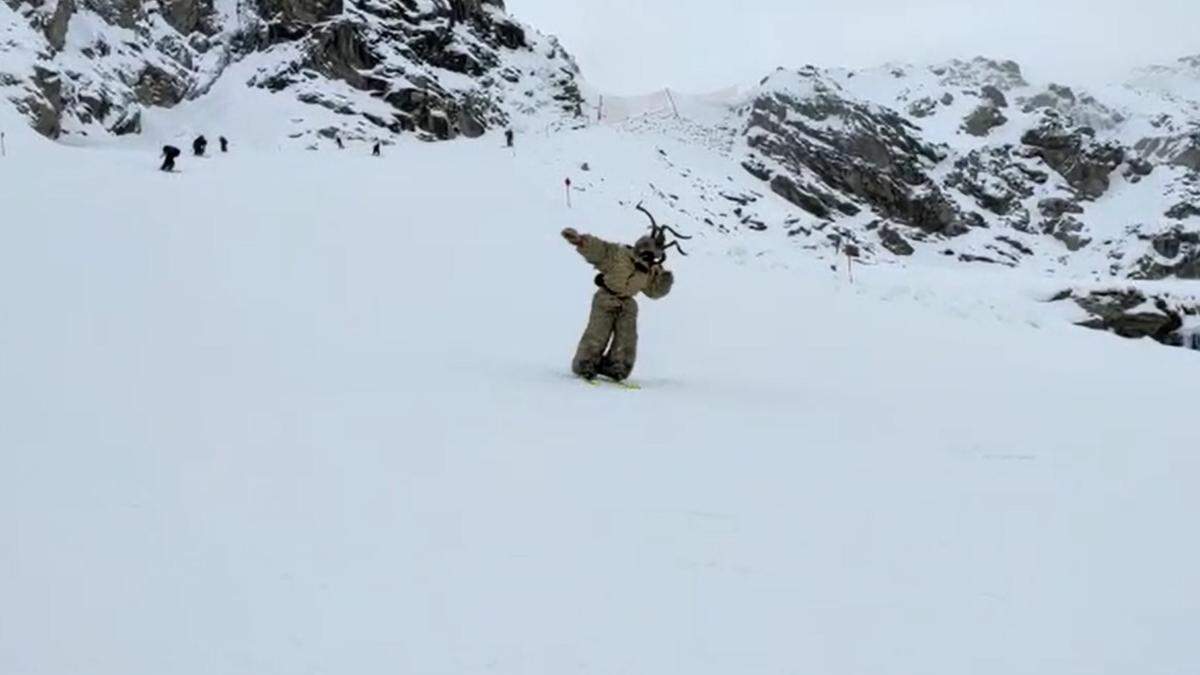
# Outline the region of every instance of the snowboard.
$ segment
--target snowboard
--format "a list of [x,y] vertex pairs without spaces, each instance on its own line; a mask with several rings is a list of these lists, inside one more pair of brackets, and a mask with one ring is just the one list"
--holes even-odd
[[626,381],[618,382],[597,377],[591,380],[581,378],[584,383],[590,386],[595,387],[610,386],[629,391],[641,391],[641,386],[636,383]]

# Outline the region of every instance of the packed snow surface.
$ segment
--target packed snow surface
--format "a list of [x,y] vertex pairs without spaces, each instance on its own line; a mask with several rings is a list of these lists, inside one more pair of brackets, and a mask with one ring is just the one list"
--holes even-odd
[[[689,258],[671,257],[677,287],[664,301],[641,301],[640,391],[588,386],[569,375],[569,361],[589,308],[593,274],[557,233],[566,226],[629,242],[644,229],[635,201],[662,208],[645,172],[664,152],[723,181],[726,159],[608,127],[520,137],[514,153],[496,135],[446,144],[399,143],[373,159],[365,146],[316,153],[249,143],[206,159],[180,158],[180,174],[160,174],[146,145],[69,148],[49,143],[6,122],[0,279],[0,674],[167,675],[692,673],[1192,675],[1200,668],[1200,547],[1192,533],[1200,510],[1196,354],[1079,329],[1043,300],[1059,288],[1026,273],[880,265],[833,269],[769,233],[729,237],[696,228]],[[565,206],[564,177],[574,177],[573,209]]]

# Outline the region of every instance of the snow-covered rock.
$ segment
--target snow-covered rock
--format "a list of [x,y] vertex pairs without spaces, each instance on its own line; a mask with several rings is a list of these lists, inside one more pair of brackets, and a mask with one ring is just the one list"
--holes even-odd
[[159,2],[108,0],[5,0],[0,16],[5,38],[0,43],[0,99],[8,99],[46,136],[138,133],[147,107],[173,107],[184,101],[203,97],[234,63],[256,55],[254,71],[243,75],[247,84],[333,111],[340,117],[337,124],[322,128],[326,136],[377,137],[414,131],[429,139],[479,135],[486,129],[509,124],[514,116],[537,112],[566,118],[581,112],[576,65],[556,42],[509,19],[500,0],[256,0],[166,0]]

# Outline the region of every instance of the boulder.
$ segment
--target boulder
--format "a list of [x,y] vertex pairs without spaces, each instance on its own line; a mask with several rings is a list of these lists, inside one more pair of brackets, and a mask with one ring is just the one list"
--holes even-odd
[[1141,257],[1134,264],[1130,277],[1142,279],[1161,279],[1173,277],[1183,279],[1200,279],[1200,231],[1191,231],[1178,228],[1155,235],[1149,240],[1153,253]]
[[44,31],[47,39],[53,49],[61,51],[65,45],[65,40],[70,20],[76,10],[75,0],[59,0],[51,17],[44,27]]
[[1165,214],[1169,218],[1177,220],[1184,220],[1193,217],[1200,216],[1200,206],[1191,201],[1183,201],[1170,208]]
[[1048,115],[1039,126],[1026,132],[1022,137],[1022,142],[1031,156],[1041,159],[1063,178],[1085,198],[1094,199],[1104,195],[1110,186],[1110,174],[1125,160],[1125,148],[1109,143],[1098,143],[1093,140],[1094,132],[1086,128],[1067,130],[1058,117]]
[[1043,222],[1043,232],[1052,236],[1064,244],[1069,251],[1075,252],[1089,245],[1092,239],[1086,235],[1086,228],[1084,224],[1071,216],[1062,216]]
[[914,253],[914,249],[910,243],[894,228],[889,226],[883,226],[878,229],[878,235],[884,248],[896,255],[901,256],[910,256]]
[[970,135],[978,137],[985,137],[994,129],[1007,123],[1008,119],[1000,112],[999,108],[991,105],[983,105],[978,107],[964,119],[962,129]]
[[982,87],[981,92],[982,97],[988,100],[993,108],[1007,108],[1009,104],[1003,92],[996,86],[989,84]]
[[209,21],[214,11],[213,0],[160,0],[162,15],[165,21],[181,34],[186,35],[199,31],[210,33],[214,32],[215,28]]
[[1081,214],[1085,211],[1080,205],[1071,200],[1055,197],[1041,199],[1038,203],[1039,212],[1044,216],[1051,219],[1060,217],[1066,214]]
[[1183,325],[1183,312],[1163,297],[1151,298],[1138,289],[1121,289],[1093,291],[1070,291],[1066,295],[1060,294],[1059,299],[1070,299],[1092,317],[1078,324],[1092,329],[1109,331],[1123,337],[1134,339],[1148,337],[1165,344],[1176,344],[1179,338],[1175,334]]

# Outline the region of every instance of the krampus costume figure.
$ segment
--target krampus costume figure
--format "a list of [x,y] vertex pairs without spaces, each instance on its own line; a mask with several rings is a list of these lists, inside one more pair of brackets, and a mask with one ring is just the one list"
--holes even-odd
[[636,362],[638,305],[634,297],[641,292],[651,299],[660,299],[670,293],[674,278],[672,272],[663,268],[668,248],[675,247],[683,253],[677,242],[665,243],[665,230],[680,238],[687,239],[668,227],[657,225],[653,217],[639,205],[651,220],[651,234],[641,237],[632,247],[608,242],[588,234],[581,234],[570,228],[563,230],[562,235],[599,273],[595,279],[598,289],[594,295],[588,324],[578,346],[572,365],[573,373],[589,380],[601,375],[619,382],[629,377]]

